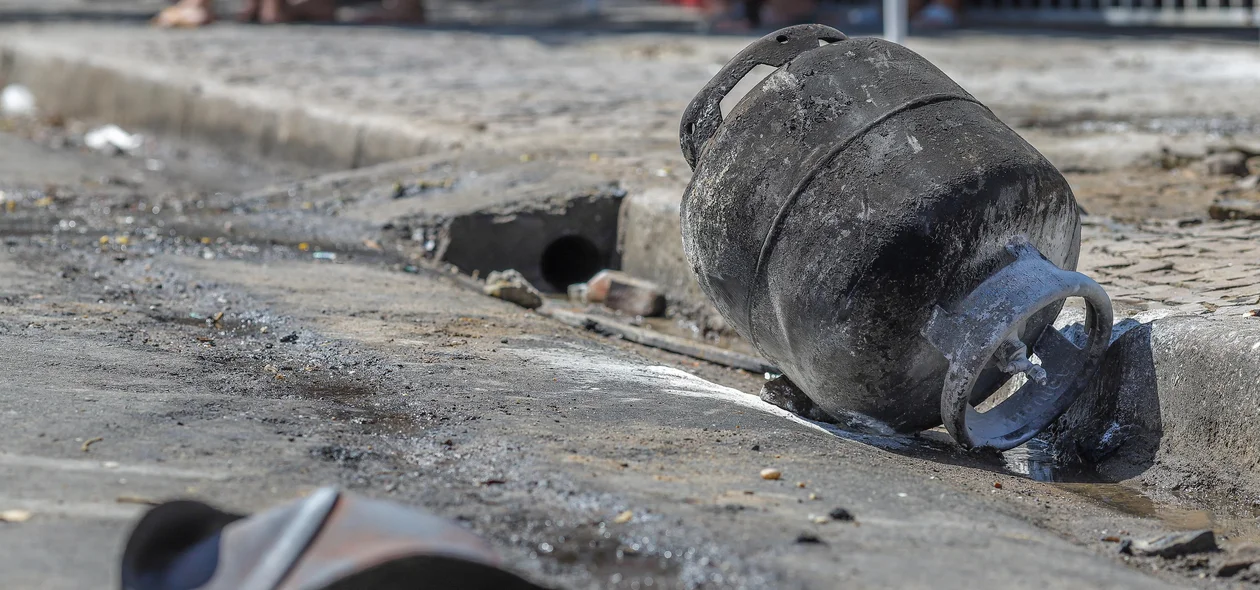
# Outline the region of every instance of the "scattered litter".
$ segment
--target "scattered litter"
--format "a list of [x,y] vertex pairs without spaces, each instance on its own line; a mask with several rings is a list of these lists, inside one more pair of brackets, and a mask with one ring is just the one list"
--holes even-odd
[[823,544],[822,539],[815,534],[807,532],[802,532],[797,535],[795,542],[799,544]]
[[1260,317],[1260,309],[1253,309],[1246,311],[1243,315],[1247,317]]
[[586,283],[571,286],[569,290],[570,298],[585,303],[602,303],[607,307],[635,316],[651,317],[664,314],[666,307],[666,299],[661,288],[654,283],[634,277],[620,271],[605,270],[598,273]]
[[29,117],[35,115],[37,103],[34,94],[25,86],[18,84],[10,84],[0,91],[0,115],[15,117]]
[[13,509],[15,510],[10,510],[0,511],[0,522],[20,523],[28,521],[33,516],[31,512],[27,510]]
[[363,245],[367,248],[374,251],[383,251],[383,247],[375,240],[368,238],[363,240]]
[[616,524],[624,524],[630,522],[634,515],[632,510],[626,510],[615,517],[613,521]]
[[1120,537],[1113,535],[1108,535],[1110,536],[1105,536],[1100,539],[1103,542],[1114,543],[1118,543],[1122,541]]
[[313,253],[313,258],[317,260],[327,260],[332,261],[336,259],[336,253],[332,252],[322,251],[318,251]]
[[815,524],[826,524],[832,520],[828,517],[822,516],[810,515],[810,520]]
[[782,474],[780,470],[775,468],[767,468],[760,471],[760,478],[767,480],[776,480],[780,479]]
[[1192,554],[1216,551],[1217,547],[1213,531],[1209,530],[1192,531],[1171,533],[1148,541],[1136,540],[1132,542],[1131,551],[1137,555],[1158,556],[1168,558]]
[[846,508],[838,507],[831,510],[828,515],[831,519],[839,521],[853,521],[854,517]]
[[483,291],[487,295],[511,302],[528,309],[536,309],[542,306],[543,300],[541,295],[517,270],[493,271],[488,276]]
[[103,437],[93,437],[83,442],[81,446],[81,452],[89,452],[90,446],[96,443],[104,440]]
[[808,499],[812,501],[816,501],[820,499],[820,497],[815,493],[811,493],[808,495]]
[[144,136],[139,134],[131,134],[116,125],[111,124],[96,129],[87,133],[84,137],[84,142],[89,148],[99,151],[115,154],[129,153],[139,149],[144,143]]
[[116,497],[116,502],[122,504],[134,504],[155,506],[161,504],[161,501],[137,496],[124,495]]
[[796,484],[797,489],[798,488],[804,488],[807,486],[806,482],[802,481],[798,481]]

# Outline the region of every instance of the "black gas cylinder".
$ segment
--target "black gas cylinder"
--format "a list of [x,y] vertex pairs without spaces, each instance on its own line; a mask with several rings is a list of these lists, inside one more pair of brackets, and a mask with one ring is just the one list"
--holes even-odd
[[[1080,219],[1076,202],[1065,179],[1041,154],[926,59],[899,45],[874,38],[853,39],[822,25],[801,25],[770,34],[738,54],[694,99],[682,117],[681,149],[695,172],[681,205],[684,248],[701,286],[725,319],[824,410],[845,422],[883,425],[906,433],[944,424],[964,447],[1011,448],[1032,437],[1065,411],[1093,376],[1110,337],[1112,314],[1109,298],[1095,282],[1074,271],[1080,249]],[[1050,327],[1068,297],[1079,297],[1087,304],[1083,348]],[[778,67],[723,117],[719,102],[758,64]],[[974,409],[1018,373],[1028,382],[988,412]]]

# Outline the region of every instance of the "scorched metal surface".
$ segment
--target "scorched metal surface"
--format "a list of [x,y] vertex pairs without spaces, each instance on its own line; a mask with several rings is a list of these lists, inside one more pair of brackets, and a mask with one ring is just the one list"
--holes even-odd
[[[681,149],[695,173],[682,202],[683,246],[701,285],[723,316],[829,414],[852,423],[885,425],[898,431],[918,431],[944,423],[963,446],[1013,447],[1032,437],[1067,409],[1095,371],[1111,329],[1111,304],[1099,286],[1074,270],[1081,245],[1078,207],[1066,180],[1043,156],[931,63],[902,46],[878,39],[849,39],[829,26],[801,25],[772,33],[741,52],[701,91],[682,116]],[[1068,297],[1082,297],[1088,305],[1088,344],[1081,350],[1048,327]],[[778,67],[722,118],[719,102],[759,63]],[[973,409],[1016,373],[1027,373],[1029,383],[992,411],[981,413]]]

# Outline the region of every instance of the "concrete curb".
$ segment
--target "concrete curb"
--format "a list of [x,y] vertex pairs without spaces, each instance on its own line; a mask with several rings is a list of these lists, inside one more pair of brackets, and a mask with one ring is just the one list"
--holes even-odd
[[1260,362],[1260,320],[1244,317],[1209,318],[1173,315],[1128,319],[1117,324],[1115,338],[1094,385],[1050,431],[1057,455],[1094,464],[1098,474],[1108,481],[1134,480],[1159,491],[1194,493],[1206,489],[1247,495],[1233,500],[1260,500]]
[[106,120],[120,125],[138,127],[183,138],[200,140],[277,159],[341,168],[353,168],[461,147],[471,136],[449,129],[433,129],[397,117],[351,114],[293,101],[285,95],[235,87],[140,63],[69,52],[54,45],[23,39],[5,41],[0,48],[0,82],[26,84],[38,97],[41,110],[63,116]]

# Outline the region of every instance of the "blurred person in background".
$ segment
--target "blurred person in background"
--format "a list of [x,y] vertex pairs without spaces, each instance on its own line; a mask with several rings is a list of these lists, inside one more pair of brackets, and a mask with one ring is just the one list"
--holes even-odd
[[[817,22],[843,27],[847,25],[878,26],[880,21],[880,4],[875,2],[866,7],[849,10],[846,18],[836,19],[834,12],[820,10],[821,0],[665,0],[672,3],[696,7],[708,14],[714,31],[738,31],[760,28],[777,28],[794,24]],[[949,28],[957,25],[962,0],[909,0],[909,12],[913,26],[922,29]]]
[[[338,8],[346,5],[379,4],[379,9],[359,17],[354,22],[373,23],[423,23],[425,19],[423,0],[247,0],[244,8],[238,17],[239,21],[269,24],[292,22],[336,22]],[[214,0],[178,0],[175,4],[161,11],[153,20],[156,25],[166,27],[196,27],[208,24],[215,20]]]

